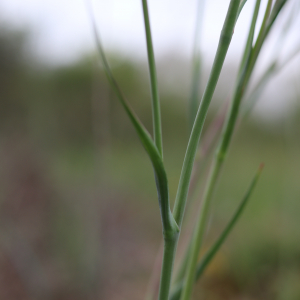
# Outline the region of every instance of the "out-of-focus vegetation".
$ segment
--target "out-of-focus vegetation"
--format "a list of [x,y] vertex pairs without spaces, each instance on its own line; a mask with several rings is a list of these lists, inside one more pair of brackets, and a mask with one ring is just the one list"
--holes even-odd
[[[155,187],[150,165],[125,114],[109,89],[103,74],[98,70],[97,59],[90,55],[71,65],[53,68],[37,63],[26,50],[26,35],[5,30],[0,32],[0,139],[1,199],[0,218],[1,222],[0,257],[0,299],[139,299],[143,297],[160,242],[161,230]],[[206,248],[214,241],[235,209],[259,164],[263,161],[266,167],[258,187],[241,221],[200,282],[202,299],[265,299],[292,300],[300,299],[300,228],[299,223],[300,201],[300,143],[299,139],[300,111],[296,105],[290,113],[272,125],[264,125],[251,119],[240,124],[223,171],[214,206],[214,217],[206,237]],[[174,82],[174,90],[162,86],[162,110],[167,172],[169,177],[171,199],[174,199],[188,135],[186,100],[183,93],[178,92],[181,82]],[[147,127],[151,129],[150,98],[148,80],[144,62],[134,62],[115,54],[111,56],[114,72],[126,96]],[[217,113],[212,110],[209,119]]]

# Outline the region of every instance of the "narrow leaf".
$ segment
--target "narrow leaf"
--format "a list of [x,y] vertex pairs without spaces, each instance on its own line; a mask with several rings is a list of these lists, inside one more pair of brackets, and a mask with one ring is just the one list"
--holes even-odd
[[271,10],[270,16],[266,25],[266,34],[268,34],[268,33],[271,28],[273,24],[277,18],[278,15],[288,1],[289,0],[277,0],[274,5],[272,11]]
[[249,98],[244,100],[245,104],[243,109],[242,110],[241,115],[242,113],[242,118],[244,118],[248,117],[267,84],[270,80],[271,77],[276,73],[277,67],[277,63],[276,61],[272,63],[271,63],[269,67],[268,67],[260,78],[248,97]]
[[194,122],[199,104],[199,91],[201,72],[202,67],[201,46],[200,47],[201,41],[201,36],[203,20],[204,8],[205,4],[205,0],[198,0],[196,23],[194,41],[193,48],[192,71],[192,77],[191,92],[189,102],[189,125],[191,131]]
[[199,279],[200,277],[203,273],[207,266],[213,258],[224,242],[236,224],[242,213],[252,194],[260,176],[262,172],[264,166],[265,165],[261,164],[248,189],[242,201],[229,222],[217,240],[201,260],[198,265],[196,275],[196,279]]
[[159,203],[163,227],[164,232],[178,230],[178,227],[171,213],[169,202],[169,197],[167,176],[164,167],[161,155],[160,154],[150,135],[135,114],[127,102],[120,89],[112,73],[105,55],[100,38],[93,15],[90,7],[88,7],[91,20],[92,21],[93,31],[97,47],[104,70],[107,77],[110,85],[125,110],[137,133],[152,163],[154,170],[155,174],[155,178],[158,194]]
[[293,50],[287,57],[283,62],[279,63],[276,60],[272,62],[259,79],[248,97],[249,98],[245,100],[245,105],[242,113],[242,117],[245,118],[249,116],[249,115],[259,98],[265,88],[270,81],[270,79],[280,72],[283,68],[291,62],[300,52],[300,46],[299,46]]
[[240,1],[238,0],[231,0],[221,34],[217,51],[211,72],[209,79],[198,110],[188,144],[182,169],[178,188],[174,206],[174,217],[179,227],[180,227],[182,222],[184,213],[187,196],[190,183],[192,170],[199,141],[203,126],[211,100],[215,90],[223,65],[231,40],[234,31],[234,27]]
[[[186,203],[187,196],[191,178],[191,174],[195,158],[195,156],[206,115],[220,75],[227,52],[232,38],[240,1],[231,0],[221,34],[219,44],[210,76],[200,105],[196,117],[189,141],[180,178],[179,185],[175,201],[174,210],[174,217],[180,228],[181,225]],[[192,254],[187,267],[187,276],[186,276],[184,289],[180,300],[189,300],[192,292],[193,278],[195,272],[196,264],[194,255],[198,247],[198,237],[196,241],[192,243],[197,247],[192,249]]]
[[269,27],[267,26],[269,19],[269,18],[271,11],[273,0],[268,0],[268,1],[264,16],[258,36],[254,46],[251,52],[251,57],[248,69],[248,78],[250,77],[259,54],[263,44],[266,38],[271,27],[271,24]]
[[239,6],[237,18],[238,19],[242,10],[243,10],[244,5],[246,4],[247,0],[242,0]]
[[146,38],[148,58],[148,62],[150,75],[151,93],[152,97],[152,102],[153,124],[154,140],[159,152],[162,158],[163,154],[162,139],[161,120],[160,105],[159,101],[158,88],[155,61],[153,47],[151,32],[149,16],[147,0],[142,0],[144,19]]
[[[224,243],[226,239],[233,229],[245,208],[252,194],[260,176],[263,168],[263,164],[261,164],[248,189],[244,197],[227,225],[216,241],[206,253],[198,264],[195,279],[195,281],[199,279],[207,267],[214,257],[217,252]],[[176,284],[170,296],[170,300],[179,300],[181,293],[183,285],[183,281],[179,282],[181,283]]]
[[253,41],[256,24],[261,0],[257,0],[256,3],[253,15],[249,32],[248,37],[245,48],[241,64],[240,65],[239,75],[240,77],[243,70],[244,70],[247,63],[249,59],[252,48]]

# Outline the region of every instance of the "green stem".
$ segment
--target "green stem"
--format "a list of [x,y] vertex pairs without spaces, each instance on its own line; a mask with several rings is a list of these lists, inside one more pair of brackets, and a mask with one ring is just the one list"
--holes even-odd
[[197,222],[195,231],[192,239],[190,251],[190,256],[188,262],[184,283],[184,287],[181,296],[180,300],[185,300],[190,298],[192,291],[197,264],[199,249],[200,249],[205,231],[205,227],[209,213],[208,215],[210,200],[212,197],[222,163],[222,158],[219,157],[214,163],[211,169],[210,173],[207,187],[204,194],[202,206],[200,211],[200,215]]
[[95,22],[91,9],[88,7],[93,28],[94,35],[98,52],[106,75],[109,83],[127,114],[135,129],[151,161],[154,171],[159,203],[162,222],[163,227],[163,231],[169,234],[171,232],[176,232],[179,230],[171,212],[170,207],[167,175],[164,166],[162,158],[149,133],[135,114],[123,94],[114,77],[106,57],[101,41]]
[[173,268],[177,245],[179,235],[179,231],[176,233],[171,234],[168,236],[164,235],[164,249],[162,267],[160,284],[159,295],[159,300],[168,300],[169,296]]
[[276,74],[278,68],[277,63],[278,65],[277,61],[273,61],[270,65],[259,79],[251,92],[248,97],[244,100],[245,104],[242,110],[242,118],[247,118],[255,105],[265,87],[270,80],[270,78]]
[[250,74],[248,77],[248,63],[251,52],[254,31],[260,4],[260,0],[257,0],[247,41],[238,77],[238,83],[236,87],[229,115],[223,131],[220,145],[216,153],[205,190],[200,214],[195,227],[195,231],[191,243],[191,254],[189,259],[185,276],[184,286],[180,300],[188,300],[190,299],[194,282],[198,256],[201,248],[206,227],[207,220],[210,213],[208,213],[210,204],[220,171],[223,164],[235,125],[239,109],[245,86],[248,81]]
[[181,173],[180,180],[175,201],[173,213],[175,220],[180,228],[182,223],[191,176],[193,165],[198,144],[207,112],[219,78],[220,74],[231,40],[238,11],[240,0],[231,0],[227,14],[221,34],[217,51],[210,76],[198,110],[187,148],[185,157]]
[[270,26],[267,26],[268,21],[270,14],[273,0],[268,0],[268,1],[262,24],[255,44],[252,50],[251,58],[249,63],[248,70],[249,78],[252,72],[258,56],[260,52],[261,48],[266,37],[269,32],[270,28]]
[[108,80],[110,84],[124,108],[127,114],[138,134],[143,145],[151,160],[154,170],[161,215],[164,239],[164,253],[163,262],[160,285],[160,300],[167,300],[169,292],[174,259],[177,243],[179,233],[179,229],[175,221],[170,209],[167,177],[162,159],[157,147],[153,142],[149,134],[135,115],[127,102],[120,89],[112,73],[108,63],[94,22],[93,23],[93,28],[98,49]]
[[148,61],[150,76],[151,91],[152,99],[153,123],[154,140],[160,154],[162,158],[163,156],[162,136],[161,125],[161,118],[159,98],[156,71],[155,62],[151,32],[147,0],[142,0],[143,11],[144,15],[144,19],[146,38],[147,45]]
[[201,74],[202,65],[201,52],[201,48],[200,44],[203,19],[203,14],[204,10],[205,0],[198,0],[196,23],[193,49],[192,72],[192,80],[191,93],[189,101],[189,122],[190,130],[192,129],[199,104],[199,86]]
[[277,74],[296,57],[300,52],[300,47],[299,47],[295,49],[291,53],[283,62],[279,64],[276,58],[274,60],[265,71],[262,75],[257,81],[257,83],[245,101],[245,106],[243,109],[243,113],[242,117],[247,118],[255,105],[259,97],[266,86],[272,77],[273,77]]
[[[180,300],[188,300],[191,296],[193,280],[195,275],[197,259],[201,246],[208,216],[208,212],[209,206],[217,180],[219,174],[227,153],[228,147],[230,143],[238,116],[240,104],[254,68],[256,62],[264,41],[269,32],[270,28],[266,25],[270,14],[272,4],[272,0],[269,0],[267,6],[263,22],[261,26],[260,32],[254,47],[252,50],[253,37],[260,4],[260,0],[257,0],[250,30],[239,73],[238,80],[229,114],[223,130],[221,141],[217,151],[204,196],[202,207],[198,221],[196,225],[195,233],[191,245],[191,254],[186,273],[185,283]],[[271,18],[271,25],[275,21]],[[279,5],[280,9],[282,9],[283,5]],[[275,15],[277,16],[278,12],[276,11]]]
[[257,172],[254,177],[244,197],[230,220],[227,225],[222,232],[219,237],[213,245],[207,252],[203,257],[197,267],[196,278],[197,279],[202,275],[207,266],[220,248],[234,227],[236,223],[240,217],[253,192],[255,187],[262,172],[264,166],[263,162],[259,167]]
[[[231,0],[220,38],[219,44],[209,80],[200,105],[192,131],[187,149],[182,172],[174,208],[174,219],[180,229],[181,225],[191,176],[192,169],[199,140],[208,108],[214,92],[232,37],[240,0]],[[160,288],[159,300],[168,300],[175,253],[176,251],[178,238],[172,238],[172,232],[169,232],[169,237],[164,233],[165,247]]]
[[241,2],[239,8],[238,14],[237,16],[238,18],[243,8],[247,1],[248,0],[241,0]]
[[[263,168],[263,164],[261,164],[245,195],[242,200],[232,217],[216,241],[201,259],[197,266],[196,274],[194,279],[195,281],[200,278],[204,271],[224,242],[240,217],[253,192],[261,173]],[[176,284],[172,290],[171,297],[170,295],[170,300],[179,300],[183,286],[183,281]]]
[[199,99],[199,85],[201,74],[201,54],[199,53],[194,53],[192,71],[192,82],[191,93],[189,101],[189,124],[190,130],[192,129],[199,104],[198,105]]
[[[196,208],[190,205],[200,198],[199,197],[202,187],[201,182],[204,178],[203,177],[204,173],[210,160],[206,159],[210,156],[221,133],[220,132],[224,123],[229,104],[227,100],[217,114],[202,138],[202,142],[196,156],[193,174],[190,186],[189,209],[188,214],[190,214],[192,210]],[[191,244],[189,243],[181,260],[180,265],[176,273],[175,281],[174,279],[173,283],[175,285],[183,280],[187,266],[188,261],[190,254]],[[194,225],[194,222],[188,218],[191,221],[189,226]]]

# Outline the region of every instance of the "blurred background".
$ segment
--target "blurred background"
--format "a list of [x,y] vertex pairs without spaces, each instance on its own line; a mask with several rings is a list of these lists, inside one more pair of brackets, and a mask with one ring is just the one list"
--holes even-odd
[[[144,297],[161,242],[161,225],[152,167],[126,115],[107,83],[97,57],[89,18],[83,1],[0,0],[0,7],[0,288],[0,299],[11,300],[51,299],[55,300],[122,299],[140,299]],[[300,59],[296,55],[292,62],[271,78],[250,115],[239,122],[211,209],[211,218],[204,246],[205,250],[212,244],[228,221],[245,192],[260,163],[265,162],[264,172],[247,208],[237,226],[195,289],[196,299],[261,299],[300,300],[300,182],[300,128]],[[149,2],[160,89],[164,146],[164,158],[169,179],[171,202],[174,198],[189,134],[187,105],[190,92],[193,42],[195,30],[197,1],[153,1]],[[141,4],[138,0],[93,1],[93,8],[112,69],[126,97],[147,128],[152,132],[150,92]],[[254,1],[248,1],[241,15],[209,113],[203,135],[209,137],[211,126],[231,95],[253,8]],[[198,89],[202,92],[208,77],[229,0],[213,0],[205,5],[200,46],[202,58],[201,78]],[[273,56],[280,27],[290,16],[293,6],[289,4],[276,25],[259,59],[252,85],[254,86]],[[280,62],[300,46],[298,13],[280,50]],[[195,209],[199,205],[212,151],[201,161],[199,191],[190,207]],[[193,209],[188,209],[177,257],[181,255],[193,221]]]

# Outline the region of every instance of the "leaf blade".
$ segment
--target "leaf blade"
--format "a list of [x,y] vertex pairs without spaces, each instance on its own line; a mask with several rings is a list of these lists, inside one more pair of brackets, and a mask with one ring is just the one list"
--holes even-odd
[[171,232],[178,231],[178,227],[173,217],[170,209],[169,198],[168,183],[167,176],[161,156],[149,133],[138,118],[126,100],[112,73],[105,54],[92,12],[88,6],[90,18],[91,18],[93,31],[96,44],[104,70],[110,85],[122,105],[138,135],[142,144],[150,159],[154,170],[161,216],[164,232]]
[[[219,237],[202,258],[200,262],[198,263],[195,277],[195,281],[199,279],[203,273],[210,262],[211,262],[215,255],[224,243],[226,239],[232,231],[237,222],[241,216],[254,190],[261,175],[263,168],[263,164],[261,164],[252,181],[245,195],[230,220],[227,224],[222,232]],[[174,287],[172,292],[170,296],[170,300],[179,300],[183,286],[183,280]]]
[[148,7],[147,0],[142,0],[143,11],[144,17],[144,21],[146,38],[147,50],[148,62],[150,77],[151,92],[152,100],[153,127],[154,138],[155,144],[162,158],[163,156],[162,133],[160,105],[159,100],[158,87],[155,62],[153,46],[151,31],[150,25],[149,12]]

